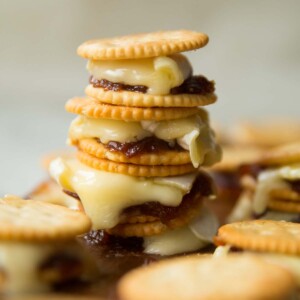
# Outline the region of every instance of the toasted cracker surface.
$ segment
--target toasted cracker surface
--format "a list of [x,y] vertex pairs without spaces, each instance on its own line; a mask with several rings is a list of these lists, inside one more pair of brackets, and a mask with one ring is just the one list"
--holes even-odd
[[[151,236],[161,234],[167,230],[171,230],[182,227],[189,223],[193,219],[198,216],[202,208],[203,202],[198,200],[194,205],[187,208],[181,210],[179,215],[172,219],[166,223],[164,223],[159,220],[154,220],[149,222],[145,222],[131,223],[131,217],[129,217],[126,224],[126,218],[123,218],[122,223],[123,224],[119,224],[113,228],[108,230],[110,234],[122,236],[126,237],[133,236],[141,236],[139,237],[147,236]],[[151,217],[149,216],[143,216],[146,221],[146,217]]]
[[118,120],[131,121],[135,121],[150,120],[155,121],[168,120],[182,118],[197,114],[198,110],[196,107],[192,108],[142,108],[138,107],[116,106],[102,103],[96,100],[89,98],[81,98],[77,97],[72,99],[67,102],[65,107],[67,111],[71,113],[84,115],[88,117],[95,118],[113,119]]
[[300,162],[300,142],[295,142],[297,143],[292,143],[286,144],[276,147],[273,148],[268,151],[266,151],[261,159],[261,162],[266,165],[284,165],[298,163]]
[[136,165],[132,164],[120,163],[115,162],[105,159],[101,159],[84,152],[80,151],[77,154],[77,158],[83,163],[95,169],[110,172],[124,174],[132,176],[153,177],[157,177],[172,176],[190,173],[195,170],[192,164],[173,165],[163,166]]
[[208,36],[203,33],[184,30],[180,30],[176,31],[163,31],[151,33],[135,34],[119,37],[87,41],[78,47],[77,52],[82,57],[95,60],[133,59],[160,56],[165,56],[180,52],[187,51],[203,47],[208,43]]
[[145,153],[137,155],[132,157],[128,157],[121,152],[117,151],[111,151],[107,148],[102,143],[98,142],[94,139],[82,139],[77,142],[78,147],[80,150],[98,158],[106,159],[112,161],[122,163],[127,163],[139,165],[176,165],[187,164],[191,163],[190,155],[188,151],[184,150],[179,151],[175,150],[166,150],[155,153]]
[[296,213],[300,213],[300,202],[298,201],[289,201],[285,199],[281,199],[273,198],[269,201],[268,206],[268,208],[272,209],[272,210],[285,212]]
[[248,255],[230,255],[226,257],[214,259],[205,256],[198,255],[170,259],[153,264],[149,266],[136,269],[126,274],[120,281],[117,287],[119,297],[123,300],[151,300],[155,299],[166,300],[230,300],[234,299],[253,300],[276,300],[288,298],[295,291],[295,282],[290,273],[286,270],[278,266],[270,264],[256,257]]
[[65,207],[40,201],[30,200],[24,200],[15,196],[6,196],[4,199],[0,199],[0,240],[5,241],[25,241],[38,242],[56,240],[62,240],[75,238],[75,236],[86,232],[91,228],[91,223],[88,217],[84,214],[82,212],[71,210]]
[[258,220],[253,220],[251,221],[246,221],[233,223],[222,226],[219,230],[216,239],[216,243],[227,244],[239,248],[247,250],[271,252],[287,254],[291,254],[300,255],[300,224],[282,221]]
[[104,103],[115,105],[119,105],[135,107],[190,107],[205,106],[213,103],[217,101],[217,97],[214,93],[205,95],[190,94],[166,95],[155,95],[133,92],[127,91],[123,91],[119,92],[106,90],[102,88],[95,88],[91,85],[88,85],[85,90],[85,93],[90,97],[98,100]]
[[297,192],[293,190],[286,188],[276,188],[270,191],[270,196],[276,199],[284,201],[292,201],[299,202],[299,206],[300,204],[300,194]]

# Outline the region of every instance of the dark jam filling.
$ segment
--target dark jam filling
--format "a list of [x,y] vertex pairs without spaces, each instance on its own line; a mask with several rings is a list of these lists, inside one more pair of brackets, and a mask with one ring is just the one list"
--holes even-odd
[[58,284],[66,282],[70,280],[78,279],[83,271],[83,266],[79,258],[70,255],[65,253],[56,253],[50,257],[39,266],[39,273],[44,280],[52,283],[53,284]]
[[99,80],[95,78],[92,76],[91,75],[89,81],[93,86],[95,88],[102,88],[105,90],[118,91],[116,92],[123,91],[129,91],[133,92],[146,93],[148,89],[148,87],[141,85],[136,85],[134,86],[121,83],[114,83],[104,79]]
[[245,176],[243,175],[248,175],[254,178],[255,179],[257,179],[260,173],[266,169],[266,167],[259,164],[243,164],[245,165],[241,165],[238,171],[240,177]]
[[207,175],[201,172],[196,179],[190,192],[184,196],[179,206],[173,207],[169,206],[165,206],[157,202],[148,202],[141,205],[132,206],[127,208],[122,211],[121,217],[129,217],[143,215],[151,216],[159,218],[161,222],[167,225],[171,220],[175,219],[190,209],[190,207],[196,206],[200,201],[202,202],[204,197],[212,195],[214,193],[213,188],[212,179]]
[[204,95],[212,93],[215,91],[215,85],[214,81],[209,81],[206,77],[199,75],[197,76],[192,76],[186,79],[180,86],[172,88],[170,91],[170,94],[193,94]]
[[[174,95],[178,94],[193,94],[204,95],[212,93],[215,91],[215,86],[214,81],[210,81],[205,77],[201,75],[196,76],[192,76],[186,79],[180,86],[172,88],[169,93]],[[103,79],[99,80],[90,75],[89,83],[93,85],[94,88],[102,88],[105,90],[118,91],[116,92],[123,91],[128,91],[142,93],[147,93],[149,87],[141,85],[129,85],[121,83],[116,83]]]
[[290,186],[292,190],[298,193],[300,193],[300,180],[296,180],[290,181],[291,180],[286,180],[286,181]]
[[87,245],[93,245],[91,246],[100,245],[104,245],[112,249],[116,252],[124,248],[126,248],[128,252],[142,252],[143,250],[143,238],[137,237],[124,237],[114,236],[107,233],[103,230],[93,230],[86,235],[85,234],[83,238]]
[[[121,152],[129,158],[146,153],[155,153],[163,151],[172,150],[178,151],[183,150],[177,143],[173,147],[167,142],[159,139],[155,137],[148,137],[136,142],[124,143],[122,143],[114,141],[111,141],[107,144],[105,146],[108,150],[114,152],[114,151],[119,152]],[[101,143],[99,139],[98,141],[100,143]]]
[[65,189],[63,189],[63,192],[72,197],[78,200],[80,200],[80,199],[77,193],[72,192]]

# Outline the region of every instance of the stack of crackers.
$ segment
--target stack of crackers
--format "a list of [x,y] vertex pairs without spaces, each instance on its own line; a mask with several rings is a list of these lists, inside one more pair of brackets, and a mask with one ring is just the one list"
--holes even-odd
[[[209,39],[205,34],[191,31],[172,31],[126,36],[117,38],[87,41],[78,48],[78,54],[88,60],[87,68],[90,74],[90,82],[85,91],[87,97],[76,97],[67,102],[66,111],[79,115],[72,123],[69,132],[69,143],[78,149],[76,159],[58,158],[51,163],[50,172],[67,194],[80,199],[87,215],[91,218],[94,230],[98,230],[98,238],[106,242],[119,236],[118,242],[125,246],[132,237],[136,238],[144,252],[166,255],[195,251],[207,245],[217,228],[216,221],[209,211],[203,208],[203,200],[214,198],[214,188],[212,180],[201,167],[213,165],[221,159],[221,150],[210,127],[208,113],[201,107],[216,102],[214,83],[203,76],[195,76],[191,65],[182,52],[198,49],[206,45]],[[212,233],[209,238],[205,232],[211,225]]]

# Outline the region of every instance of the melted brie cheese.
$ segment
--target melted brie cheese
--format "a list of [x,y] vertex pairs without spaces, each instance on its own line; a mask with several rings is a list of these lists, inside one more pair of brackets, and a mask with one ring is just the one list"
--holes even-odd
[[197,237],[188,226],[181,228],[166,232],[162,234],[148,237],[144,237],[144,252],[150,254],[168,255],[172,255],[180,253],[196,251],[204,247],[210,243],[206,241]]
[[266,209],[269,201],[270,199],[270,191],[276,188],[289,188],[289,184],[285,182],[280,172],[281,168],[276,170],[270,170],[262,172],[260,174],[258,178],[258,184],[257,184],[253,199],[253,209],[254,213],[259,214],[263,213]]
[[114,141],[122,143],[127,143],[141,140],[150,136],[154,136],[169,143],[173,143],[177,142],[183,149],[189,151],[192,163],[196,169],[201,165],[208,166],[218,162],[221,158],[221,150],[219,146],[215,141],[214,134],[207,122],[203,121],[199,115],[168,121],[154,121],[128,122],[116,120],[100,119],[94,119],[82,116],[77,117],[71,124],[69,132],[69,137],[74,141],[84,138],[98,138],[104,145],[110,141]]
[[59,158],[50,163],[50,173],[63,188],[73,192],[77,193],[80,198],[86,214],[91,218],[94,229],[105,229],[114,227],[118,224],[120,214],[125,208],[151,201],[155,201],[167,206],[178,206],[181,202],[184,195],[189,192],[196,177],[196,173],[192,175],[191,174],[180,176],[165,178],[143,178],[95,170],[85,165],[74,159],[65,159]]
[[171,88],[179,86],[192,74],[192,68],[186,57],[180,54],[176,54],[169,57],[158,57],[139,59],[120,60],[108,61],[96,61],[90,60],[87,65],[87,68],[90,74],[95,78],[99,80],[104,79],[116,83],[121,83],[129,85],[142,85],[148,87],[148,94],[162,95],[169,94]]
[[3,269],[6,275],[5,290],[8,293],[39,292],[49,289],[49,287],[40,280],[37,272],[40,265],[51,253],[53,251],[53,247],[46,245],[24,244],[12,242],[1,243],[0,248],[0,268]]

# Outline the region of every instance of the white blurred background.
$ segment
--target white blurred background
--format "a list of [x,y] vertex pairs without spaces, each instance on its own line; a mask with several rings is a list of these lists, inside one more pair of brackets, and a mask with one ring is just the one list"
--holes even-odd
[[0,188],[0,196],[6,193],[13,193],[23,196],[47,175],[39,166],[39,161],[42,155],[64,147],[69,123],[74,117],[64,112],[64,102],[73,96],[82,95],[88,79],[84,60],[76,55],[76,47],[87,39],[107,37],[132,33],[176,29],[187,29],[206,32],[210,37],[210,43],[203,49],[189,54],[196,74],[200,73],[216,81],[219,101],[209,109],[212,119],[221,126],[229,126],[239,119],[259,120],[269,116],[281,116],[298,118],[300,110],[300,1],[294,0],[279,1],[265,0],[240,1],[206,0],[171,0],[167,1],[151,0],[63,0],[59,1],[47,0],[0,0],[0,134],[1,140],[0,155],[1,159]]

